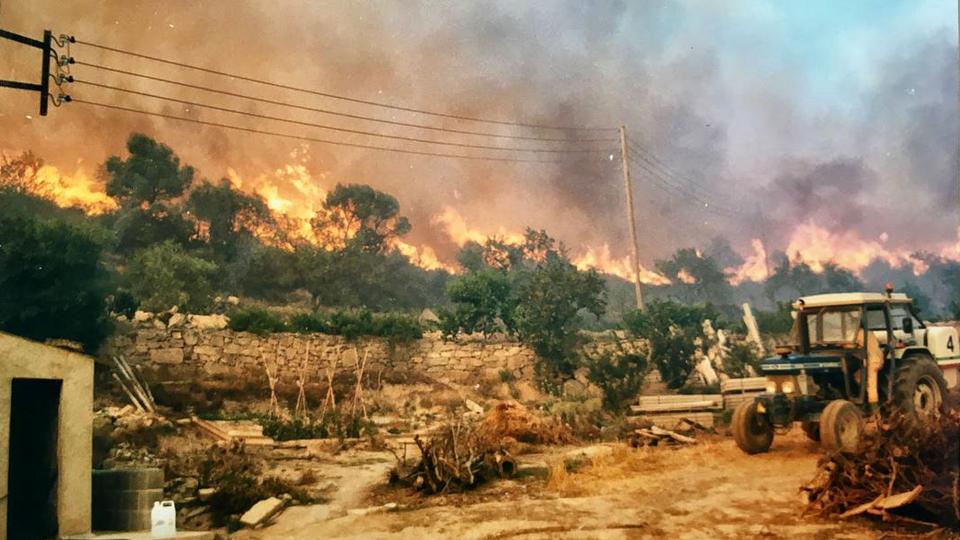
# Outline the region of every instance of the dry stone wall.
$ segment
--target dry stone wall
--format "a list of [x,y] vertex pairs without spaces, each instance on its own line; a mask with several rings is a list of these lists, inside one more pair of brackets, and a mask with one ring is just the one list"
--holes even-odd
[[[260,336],[251,333],[183,327],[162,327],[154,323],[133,324],[125,331],[116,333],[109,350],[126,356],[131,363],[141,365],[162,376],[166,381],[216,379],[227,381],[233,379],[261,382],[265,380],[265,366],[269,366],[281,379],[289,382],[297,378],[302,367],[308,380],[325,380],[327,369],[335,365],[338,373],[354,371],[357,360],[366,357],[366,373],[373,375],[388,370],[416,372],[442,381],[473,384],[486,380],[498,380],[504,373],[518,379],[532,379],[535,356],[532,350],[511,338],[470,336],[445,342],[438,333],[428,333],[423,338],[407,343],[392,344],[385,339],[365,338],[349,341],[342,337],[324,334],[280,333]],[[592,338],[585,348],[590,354],[615,346],[611,336]],[[630,351],[638,349],[639,342],[620,339],[620,346]]]

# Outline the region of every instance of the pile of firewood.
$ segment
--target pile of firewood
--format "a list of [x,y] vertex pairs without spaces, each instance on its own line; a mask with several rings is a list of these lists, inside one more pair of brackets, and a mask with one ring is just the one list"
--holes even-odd
[[473,488],[485,480],[512,476],[517,468],[514,460],[504,448],[487,445],[473,424],[459,421],[450,424],[432,435],[428,440],[424,440],[418,435],[413,438],[420,451],[420,458],[412,463],[405,457],[397,456],[397,465],[391,472],[390,482],[406,484],[427,494],[436,494]]
[[942,416],[939,422],[919,432],[905,429],[896,421],[880,425],[875,433],[867,436],[859,452],[854,454],[839,453],[823,458],[817,475],[812,482],[801,489],[806,492],[810,511],[823,514],[836,514],[844,518],[862,514],[875,515],[885,520],[925,525],[960,528],[960,411],[952,410]]

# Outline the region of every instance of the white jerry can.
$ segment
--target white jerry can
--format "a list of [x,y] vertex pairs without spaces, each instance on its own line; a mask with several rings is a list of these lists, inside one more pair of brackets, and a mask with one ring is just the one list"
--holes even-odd
[[170,538],[176,536],[176,511],[174,501],[170,500],[164,501],[156,501],[151,511],[151,537],[156,539],[165,538]]

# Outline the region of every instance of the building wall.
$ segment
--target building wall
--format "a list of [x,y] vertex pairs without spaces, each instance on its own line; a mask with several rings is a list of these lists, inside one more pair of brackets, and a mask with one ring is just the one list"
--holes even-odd
[[90,357],[5,334],[0,332],[0,494],[4,495],[0,502],[0,539],[6,539],[9,447],[12,383],[13,378],[62,379],[59,412],[58,455],[58,520],[61,535],[88,533],[91,526],[93,385],[93,361]]

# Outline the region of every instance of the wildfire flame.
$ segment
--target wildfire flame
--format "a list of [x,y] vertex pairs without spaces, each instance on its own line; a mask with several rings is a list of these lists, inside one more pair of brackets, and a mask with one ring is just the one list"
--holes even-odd
[[741,266],[727,269],[728,278],[731,284],[736,286],[746,281],[762,282],[769,277],[769,272],[766,247],[760,239],[753,239],[751,243],[753,253],[747,256]]
[[103,189],[102,183],[92,178],[84,170],[79,170],[73,175],[65,175],[56,167],[49,165],[45,165],[36,172],[37,191],[44,194],[48,194],[57,205],[63,207],[77,207],[89,214],[96,215],[111,211],[117,207],[116,201],[107,195]]

